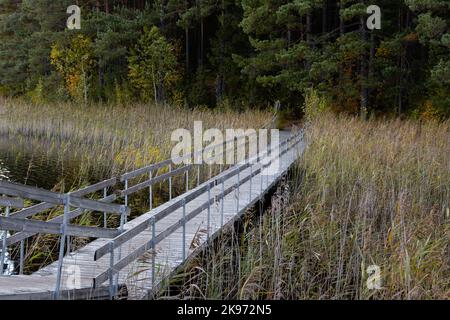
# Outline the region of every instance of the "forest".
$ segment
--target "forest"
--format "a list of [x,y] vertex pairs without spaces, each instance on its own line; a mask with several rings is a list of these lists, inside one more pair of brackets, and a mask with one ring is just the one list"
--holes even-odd
[[[450,113],[450,2],[440,0],[293,0],[83,0],[0,0],[0,96],[24,96],[33,103],[42,104],[54,101],[70,101],[80,104],[99,102],[124,105],[135,101],[187,107],[206,106],[211,108],[230,106],[238,110],[246,108],[264,108],[279,100],[283,109],[299,114],[307,93],[313,89],[335,111],[359,115],[403,115],[419,118],[446,118]],[[72,3],[81,7],[81,29],[67,30],[66,22],[70,15],[65,11]],[[381,29],[369,30],[366,25],[368,5],[378,5],[381,9]]]
[[[450,169],[450,0],[0,0],[0,267],[0,300],[13,298],[34,299],[187,299],[302,300],[449,299]],[[246,153],[246,137],[236,153],[244,158],[239,164],[175,164],[173,133],[181,129],[189,132],[199,120],[207,131],[278,129],[280,141],[270,140],[270,150],[259,144],[256,158]],[[281,169],[266,175],[263,155]],[[204,152],[217,140],[203,134]]]

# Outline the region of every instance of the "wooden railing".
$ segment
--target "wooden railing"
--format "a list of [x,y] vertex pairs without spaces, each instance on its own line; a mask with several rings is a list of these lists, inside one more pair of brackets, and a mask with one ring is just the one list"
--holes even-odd
[[[216,176],[210,176],[206,182],[200,184],[200,166],[190,164],[173,168],[173,159],[150,165],[69,193],[58,193],[6,181],[0,181],[0,202],[0,207],[5,207],[5,216],[0,218],[0,230],[3,230],[2,253],[0,262],[2,266],[7,247],[20,242],[20,275],[24,271],[24,240],[37,234],[52,234],[60,236],[57,277],[55,291],[55,298],[59,297],[64,254],[67,242],[66,252],[70,252],[70,237],[86,237],[111,239],[112,240],[95,251],[94,260],[96,261],[108,254],[110,255],[110,264],[108,270],[102,272],[93,279],[93,289],[109,280],[111,298],[117,292],[118,272],[149,250],[154,249],[156,245],[180,228],[183,229],[182,259],[186,260],[186,224],[204,210],[208,210],[208,231],[210,223],[210,210],[213,203],[221,202],[221,225],[223,225],[223,198],[244,184],[250,180],[250,200],[252,196],[252,179],[270,165],[276,159],[296,147],[301,140],[303,132],[301,131],[279,144],[271,146],[264,150],[260,150],[256,156],[248,156],[244,162],[219,172]],[[185,193],[179,196],[174,202],[148,219],[128,230],[123,229],[131,210],[129,206],[129,196],[148,188],[149,202],[149,210],[153,210],[153,185],[169,180],[169,200],[172,200],[172,179],[179,175],[185,175],[186,183]],[[148,228],[152,228],[152,239],[123,258],[119,255],[116,262],[113,252]],[[74,225],[70,221],[88,212],[96,212],[103,213],[103,227],[90,227]],[[156,235],[156,224],[179,208],[183,208],[183,218]],[[64,208],[64,213],[45,222],[31,219],[32,216],[61,206]],[[193,211],[186,214],[186,204],[207,192],[208,200]],[[107,214],[120,215],[120,224],[118,228],[107,228]],[[197,187],[189,193],[189,171],[197,167]],[[210,150],[214,149],[219,145],[213,145],[179,158],[193,157]],[[225,181],[237,176],[237,182],[225,189]],[[97,201],[85,197],[102,192],[102,197]],[[211,189],[221,185],[221,192],[211,197]],[[116,190],[108,196],[108,190],[119,185],[124,185],[123,190]],[[24,199],[40,202],[24,208]],[[241,180],[240,173],[249,168],[252,172]],[[167,172],[157,175],[158,170],[168,167]],[[260,161],[264,157],[269,157],[269,161],[264,164]],[[274,148],[280,148],[280,152],[272,155]],[[155,282],[155,270],[152,270],[152,282]],[[136,184],[129,186],[131,180],[139,180]],[[114,204],[123,197],[124,204]],[[7,231],[16,232],[7,238]],[[221,153],[214,156],[221,156],[226,150],[226,146]],[[239,198],[237,204],[237,213],[239,213]],[[149,177],[142,182],[142,176]],[[231,141],[224,141],[224,145]]]

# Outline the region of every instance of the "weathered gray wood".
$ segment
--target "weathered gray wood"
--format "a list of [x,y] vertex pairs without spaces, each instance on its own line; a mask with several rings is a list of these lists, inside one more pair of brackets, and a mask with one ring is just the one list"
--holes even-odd
[[[128,278],[132,275],[133,281],[138,278],[147,279],[142,290],[150,290],[182,263],[181,257],[183,245],[187,245],[197,237],[197,231],[203,227],[208,214],[207,206],[211,206],[211,221],[210,230],[213,236],[219,232],[220,226],[220,208],[217,202],[225,204],[223,215],[225,219],[221,225],[226,225],[238,217],[250,206],[260,199],[285,173],[298,154],[297,150],[287,154],[288,150],[296,146],[299,139],[295,135],[280,143],[280,171],[268,176],[263,176],[260,171],[273,160],[278,155],[270,152],[272,147],[267,150],[269,162],[264,164],[258,163],[250,167],[238,166],[232,167],[193,190],[132,220],[124,226],[129,238],[116,248],[115,257],[119,260],[115,263],[114,272],[119,279],[119,284],[130,284],[133,290],[138,290],[136,284],[128,283]],[[81,270],[82,288],[90,288],[94,278],[97,288],[106,279],[109,266],[109,256],[94,260],[97,250],[110,242],[105,238],[94,241],[70,255],[64,258],[64,265],[69,268],[78,265]],[[142,264],[138,258],[154,246],[156,241],[158,245],[152,256],[158,268],[150,268],[136,274],[134,268]],[[53,264],[40,270],[38,274],[55,276],[56,268]],[[182,199],[190,199],[189,204],[186,208],[189,214],[185,215],[186,220],[181,219]],[[151,219],[159,218],[156,229],[157,233],[152,243]],[[182,234],[179,229],[185,221],[189,221],[188,227],[186,231],[187,239],[182,238]],[[197,240],[203,246],[206,242],[206,237],[202,236]],[[0,297],[5,291],[2,287],[3,283],[0,276]],[[240,172],[240,188],[236,188],[238,181],[236,174]],[[253,179],[253,189],[250,193],[249,179]],[[222,181],[226,195],[221,197]],[[211,197],[207,197],[207,191],[211,187]],[[157,282],[149,282],[154,276]],[[222,179],[225,175],[230,179]],[[261,190],[260,182],[264,182]],[[157,274],[152,274],[153,269]],[[119,235],[114,239],[120,239]]]
[[43,202],[23,209],[19,211],[15,212],[11,214],[11,217],[18,218],[27,218],[33,215],[52,208],[56,207],[56,205],[51,203],[47,203]]
[[[17,243],[28,238],[37,234],[38,233],[28,232],[17,232],[7,238],[7,245],[9,246],[13,244]],[[69,221],[83,214],[88,211],[81,209],[77,209],[70,212],[69,211],[68,221]],[[116,200],[117,196],[113,194],[114,195],[107,196],[107,197],[100,200],[98,201],[103,202],[112,202]],[[60,223],[63,221],[63,215],[61,215],[56,217],[49,220],[47,222]]]
[[140,168],[131,172],[129,172],[124,174],[120,177],[120,181],[123,182],[126,180],[129,180],[148,173],[152,171],[154,171],[164,167],[167,166],[172,163],[172,159],[169,159],[159,163],[146,166],[147,167]]
[[[51,203],[47,203],[43,202],[23,209],[19,211],[12,213],[10,217],[19,218],[27,218],[33,215],[52,208],[56,207],[56,205]],[[79,197],[85,196],[90,193],[98,191],[106,187],[112,186],[117,182],[117,178],[111,178],[113,179],[106,180],[101,182],[73,192],[72,195]]]
[[58,205],[63,204],[63,194],[60,194],[42,189],[28,186],[10,182],[4,180],[0,180],[0,194],[19,197],[25,199],[29,199],[46,202],[52,203]]
[[[117,248],[136,236],[149,227],[151,220],[158,222],[166,217],[171,213],[180,208],[181,208],[183,202],[188,203],[196,198],[207,190],[208,184],[205,185],[200,187],[199,186],[198,190],[193,190],[190,194],[179,199],[174,203],[153,216],[154,217],[150,218],[136,226],[132,229],[126,231],[114,239],[114,248]],[[94,260],[97,260],[109,253],[109,244],[105,244],[105,245],[96,250],[94,256]],[[213,183],[209,183],[210,187]]]
[[[70,196],[69,201],[70,206],[76,207],[80,208],[94,211],[112,213],[121,214],[124,206],[123,205],[104,203],[98,201]],[[125,211],[128,215],[132,209],[125,207]]]
[[[41,189],[0,180],[0,193],[6,194],[12,196],[17,196],[25,199],[29,199],[46,202],[58,205],[63,205],[64,195]],[[93,200],[80,198],[75,196],[70,196],[70,205],[76,207],[96,211],[121,214],[121,205],[103,203]],[[126,210],[128,214],[131,210],[127,208]]]
[[2,206],[14,208],[21,209],[24,207],[24,203],[22,199],[0,196],[0,206]]
[[[20,232],[29,232],[49,234],[53,234],[57,235],[61,234],[61,223],[53,223],[42,221],[31,220],[6,217],[0,217],[0,230],[6,230]],[[79,226],[71,225],[67,225],[66,230],[66,235],[71,236],[82,237],[105,238],[114,238],[121,232],[117,230],[92,227]]]

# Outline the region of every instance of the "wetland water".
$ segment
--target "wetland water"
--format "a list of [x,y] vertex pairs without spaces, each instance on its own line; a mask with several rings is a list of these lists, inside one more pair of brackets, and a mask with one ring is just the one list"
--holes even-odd
[[[56,191],[68,190],[76,188],[83,184],[98,182],[109,175],[109,170],[100,166],[93,166],[95,161],[89,162],[85,161],[74,152],[54,143],[48,143],[39,139],[22,137],[0,136],[0,180],[5,180]],[[41,264],[47,264],[49,256],[53,256],[58,239],[57,237],[47,237],[43,243],[35,246],[38,237],[34,236],[26,241],[27,250],[25,258],[26,262],[25,272],[31,272],[37,270]],[[7,275],[18,272],[18,245],[13,245],[7,252],[3,269],[3,273]],[[0,241],[4,236],[4,232],[0,231]],[[0,214],[4,216],[4,210],[0,210]],[[2,249],[0,244],[0,254]]]
[[80,183],[80,179],[91,181],[98,181],[106,176],[106,169],[97,167],[96,170],[87,167],[75,152],[71,152],[64,147],[44,142],[34,138],[14,137],[0,137],[0,179],[6,179],[10,181],[29,185],[47,189],[52,189],[57,185],[63,183],[69,188]]

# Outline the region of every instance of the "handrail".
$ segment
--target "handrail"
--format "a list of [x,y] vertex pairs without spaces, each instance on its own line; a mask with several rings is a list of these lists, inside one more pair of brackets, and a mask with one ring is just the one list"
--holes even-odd
[[[65,204],[64,201],[65,194],[58,193],[38,188],[0,180],[0,194],[5,194],[11,196],[17,196],[23,198],[46,202],[57,205],[61,205]],[[75,207],[81,208],[89,210],[120,214],[122,213],[122,205],[103,203],[97,201],[70,195],[69,205]],[[130,208],[126,208],[127,215],[130,211]]]
[[[300,135],[293,135],[293,136],[281,143],[263,151],[262,155],[260,154],[250,159],[244,164],[232,169],[231,171],[221,176],[208,181],[203,185],[188,195],[182,195],[182,197],[166,208],[156,214],[152,217],[142,222],[133,228],[126,231],[113,239],[114,248],[116,248],[130,240],[150,226],[152,221],[157,222],[168,216],[172,212],[182,207],[183,203],[188,203],[206,191],[207,191],[208,187],[211,188],[227,180],[236,175],[241,171],[247,168],[255,162],[259,161],[259,158],[272,151],[277,147],[283,146],[299,136]],[[110,244],[106,244],[96,250],[94,256],[94,260],[96,261],[105,255],[110,251]]]
[[[267,154],[275,148],[284,146],[297,138],[297,141],[279,154],[271,158],[269,163],[263,164],[249,175],[226,189],[219,194],[210,199],[194,210],[186,216],[167,228],[149,241],[145,243],[123,258],[110,267],[110,270],[107,270],[96,276],[93,280],[93,288],[97,287],[109,279],[113,274],[118,272],[124,268],[130,263],[155,246],[189,221],[206,209],[212,204],[218,201],[249,180],[260,173],[264,168],[269,166],[273,160],[283,155],[293,148],[301,141],[300,137],[302,132],[293,136],[281,143],[265,151],[264,154]],[[130,240],[150,226],[154,224],[175,210],[189,203],[192,199],[187,200],[185,197],[178,200],[173,204],[159,213],[148,219],[137,226],[123,233],[117,237],[111,240],[111,242],[96,250],[94,257],[95,262],[108,253]],[[218,182],[222,183],[238,173],[252,165],[250,161],[233,170],[234,174],[208,181],[206,185],[195,191],[195,199],[198,193],[204,193],[205,189],[218,185]]]

